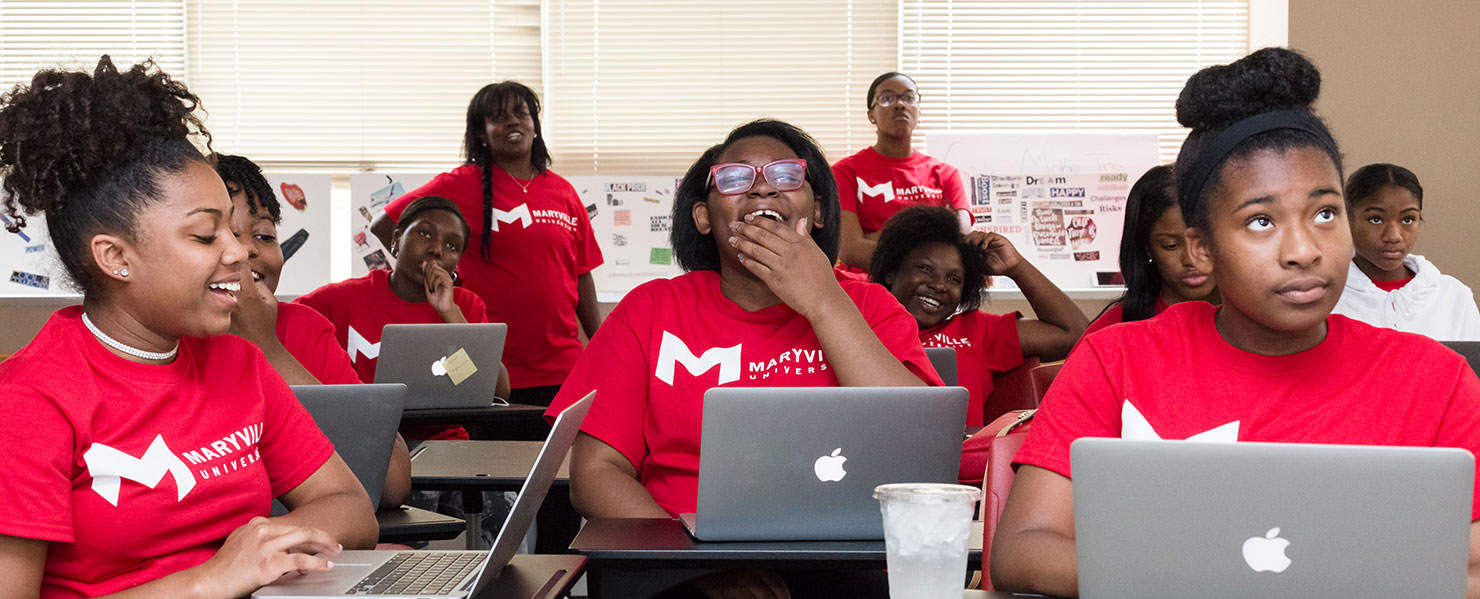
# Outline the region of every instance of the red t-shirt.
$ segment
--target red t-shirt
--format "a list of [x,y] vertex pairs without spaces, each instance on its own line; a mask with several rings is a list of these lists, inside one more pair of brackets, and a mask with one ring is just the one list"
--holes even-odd
[[[388,324],[443,323],[443,319],[428,302],[408,302],[395,295],[389,284],[390,271],[373,270],[364,276],[326,285],[294,300],[313,309],[325,317],[334,326],[336,338],[348,354],[361,381],[374,381],[383,327]],[[401,434],[408,439],[469,439],[466,430],[459,426],[448,427],[420,425],[401,427]],[[455,302],[469,323],[488,322],[483,301],[466,289],[455,287],[453,291]]]
[[489,260],[480,254],[484,225],[482,177],[478,166],[466,165],[437,176],[432,181],[387,205],[386,214],[397,221],[405,207],[416,198],[440,195],[456,202],[471,227],[471,237],[458,269],[464,286],[482,298],[487,306],[489,322],[509,323],[505,360],[514,389],[561,384],[581,354],[576,309],[578,300],[577,279],[604,262],[585,208],[573,187],[564,178],[548,171],[530,181],[526,192],[509,174],[495,167],[492,178],[493,218]]
[[328,460],[334,449],[255,345],[234,336],[180,339],[179,354],[170,365],[140,365],[112,354],[82,325],[79,306],[57,310],[28,346],[0,365],[0,396],[6,397],[7,415],[0,422],[0,436],[10,441],[0,453],[7,472],[0,480],[0,534],[49,541],[40,596],[77,597],[109,594],[195,566],[213,556],[226,536],[254,516],[268,516],[271,499],[297,487]]
[[993,388],[993,374],[1009,370],[1025,363],[1016,325],[1020,314],[996,314],[973,310],[952,317],[932,328],[920,332],[919,339],[924,347],[948,347],[956,350],[958,385],[968,389],[970,396],[966,422],[966,426],[981,426],[985,425],[983,412],[986,400]]
[[[749,313],[721,294],[719,273],[699,270],[675,278],[650,281],[631,291],[608,317],[545,415],[548,420],[592,390],[599,391],[581,430],[619,450],[636,467],[641,482],[660,506],[674,515],[695,511],[703,393],[714,386],[757,387],[838,386],[838,381],[824,355],[809,321],[784,303]],[[892,295],[878,285],[846,282],[842,285],[880,340],[909,370],[931,385],[942,384],[919,344],[915,322]]]
[[[1100,316],[1089,325],[1081,337],[1082,339],[1090,334],[1123,321],[1123,303],[1118,301],[1106,309]],[[1154,305],[1154,316],[1160,314],[1166,310],[1167,306],[1163,298],[1158,297]]]
[[882,228],[889,217],[905,207],[922,204],[968,211],[969,206],[961,174],[955,167],[917,151],[906,158],[887,157],[868,147],[835,163],[832,168],[838,189],[841,209],[856,213],[863,233],[871,233]]
[[1402,288],[1414,279],[1416,274],[1399,280],[1387,281],[1370,279],[1375,286],[1380,289],[1387,292],[1392,292]]
[[322,384],[357,384],[361,383],[347,354],[336,338],[334,325],[315,310],[300,304],[279,302],[278,307],[276,329],[276,335],[290,354]]
[[[1079,437],[1162,438],[1237,441],[1456,447],[1480,452],[1480,381],[1461,356],[1426,337],[1373,327],[1339,315],[1329,316],[1327,337],[1314,348],[1288,356],[1263,356],[1236,349],[1219,335],[1213,318],[1218,308],[1204,302],[1182,302],[1155,318],[1113,327],[1085,340],[1069,357],[1039,409],[1016,461],[1071,476],[1069,444]],[[1480,496],[1477,492],[1471,516],[1480,519]]]

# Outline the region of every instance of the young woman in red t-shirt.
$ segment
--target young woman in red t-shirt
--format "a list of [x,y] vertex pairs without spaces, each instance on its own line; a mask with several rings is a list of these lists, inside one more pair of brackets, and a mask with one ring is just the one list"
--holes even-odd
[[[894,214],[881,232],[870,271],[870,279],[887,287],[917,322],[920,340],[925,347],[951,347],[957,351],[958,383],[971,392],[967,426],[980,426],[1000,414],[984,414],[983,407],[992,389],[992,374],[1016,368],[1029,356],[1046,361],[1061,360],[1075,344],[1088,321],[1073,301],[1028,261],[1001,234],[978,232],[962,235],[951,210],[917,205]],[[994,314],[978,310],[985,296],[980,282],[989,274],[1012,278],[1036,314],[1038,319],[1021,319],[1019,314]]]
[[913,149],[912,140],[920,115],[920,95],[914,80],[904,73],[890,72],[878,76],[869,86],[866,96],[867,119],[876,127],[876,144],[841,160],[832,167],[842,209],[839,275],[865,280],[880,230],[895,212],[912,205],[932,205],[952,210],[962,232],[971,230],[972,220],[962,176],[955,167]]
[[[325,285],[294,300],[319,312],[334,325],[337,337],[349,353],[361,380],[374,381],[382,330],[386,324],[487,322],[484,303],[474,293],[455,285],[454,273],[468,242],[469,228],[456,204],[445,198],[427,195],[407,205],[388,248],[396,261],[392,271],[373,270],[365,276]],[[466,430],[459,426],[444,427],[420,425],[402,428],[402,434],[411,439],[469,439]],[[500,397],[508,397],[508,373],[501,365],[495,393]],[[373,346],[373,355],[366,354],[364,346]]]
[[[584,517],[675,517],[696,507],[703,393],[715,386],[914,386],[940,383],[919,343],[913,320],[883,288],[857,281],[837,282],[831,274],[838,241],[838,208],[835,187],[819,147],[805,132],[780,121],[760,120],[735,128],[723,143],[705,152],[683,177],[675,194],[672,235],[674,252],[687,274],[645,283],[626,295],[605,321],[546,414],[548,419],[593,389],[598,393],[571,452],[572,503]],[[775,576],[725,573],[695,582],[702,590],[743,587],[771,597]]]
[[1186,225],[1176,201],[1176,191],[1172,165],[1157,165],[1143,174],[1132,187],[1128,195],[1119,261],[1126,292],[1091,323],[1085,336],[1116,323],[1143,320],[1161,313],[1167,306],[1186,301],[1205,301],[1218,304],[1217,285],[1212,274],[1202,271],[1194,264],[1186,242]]
[[[4,214],[23,227],[25,214],[44,213],[51,242],[73,283],[83,292],[82,305],[59,310],[28,345],[0,366],[0,396],[6,397],[7,415],[0,422],[6,476],[0,478],[0,575],[6,596],[87,597],[240,597],[294,570],[325,570],[343,546],[367,548],[377,540],[376,524],[363,488],[257,348],[227,333],[243,277],[246,252],[228,227],[232,205],[224,185],[190,138],[204,132],[194,111],[199,101],[183,85],[146,63],[120,73],[105,55],[93,74],[46,70],[5,96],[0,107],[0,175],[4,181]],[[292,511],[283,517],[266,518],[274,495]]]
[[[1443,446],[1480,452],[1480,381],[1463,358],[1428,338],[1374,327],[1331,313],[1342,291],[1353,246],[1342,195],[1341,155],[1327,128],[1310,109],[1319,92],[1320,74],[1302,55],[1280,48],[1265,48],[1231,64],[1210,67],[1192,75],[1177,102],[1178,121],[1192,128],[1177,159],[1178,192],[1194,263],[1219,277],[1222,306],[1190,301],[1170,307],[1159,317],[1112,327],[1085,339],[1069,358],[1043,402],[1016,460],[1020,466],[994,538],[989,568],[997,589],[1069,597],[1077,594],[1073,490],[1069,446],[1076,438],[1189,439],[1216,441]],[[1480,597],[1480,525],[1471,524],[1468,597]],[[1480,514],[1480,503],[1472,503],[1472,520]]]
[[[336,340],[334,325],[311,308],[299,304],[279,302],[275,294],[285,262],[277,227],[281,220],[281,206],[270,185],[257,165],[243,156],[217,154],[212,157],[217,171],[225,184],[232,202],[231,227],[237,239],[248,250],[242,289],[237,295],[238,303],[232,314],[231,333],[250,341],[262,349],[269,363],[290,385],[356,384],[360,381],[347,354]],[[382,506],[400,506],[410,491],[410,471],[409,452],[403,438],[397,433],[380,500]],[[248,278],[255,284],[246,286]]]
[[490,322],[509,323],[505,360],[514,387],[509,398],[513,403],[548,405],[582,352],[578,330],[593,337],[602,320],[591,273],[603,260],[587,211],[571,183],[549,169],[552,161],[541,126],[539,99],[531,88],[512,80],[483,86],[469,102],[463,143],[464,165],[445,173],[387,205],[384,214],[373,222],[370,229],[389,247],[394,226],[406,217],[402,211],[415,199],[435,195],[453,200],[474,226],[469,242],[473,249],[465,253],[460,268],[463,284],[485,302]]

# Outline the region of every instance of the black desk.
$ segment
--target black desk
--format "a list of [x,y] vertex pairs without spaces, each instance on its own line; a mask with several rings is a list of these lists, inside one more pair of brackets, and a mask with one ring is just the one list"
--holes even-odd
[[583,570],[586,558],[575,555],[516,555],[495,580],[477,599],[559,599],[566,596],[571,586]]
[[[656,570],[687,571],[757,567],[775,569],[882,569],[886,567],[884,541],[778,541],[756,542],[704,542],[693,539],[678,519],[596,519],[588,521],[569,546],[571,550],[592,559],[588,566],[588,587],[593,598],[604,594],[617,597],[654,576]],[[968,568],[979,569],[981,565],[982,526],[976,521],[969,541]]]
[[382,509],[376,513],[380,531],[379,543],[406,543],[420,541],[431,541],[452,539],[465,530],[465,520],[410,506]]
[[542,441],[550,430],[543,418],[545,407],[525,404],[510,404],[506,406],[490,406],[465,408],[411,409],[403,411],[402,424],[435,424],[464,426],[473,439],[509,439]]
[[[425,441],[411,452],[412,489],[462,492],[469,549],[481,549],[482,507],[482,492],[520,491],[543,444],[535,441]],[[569,491],[569,459],[568,455],[541,507],[538,522],[539,533],[536,551],[540,553],[563,553],[579,525],[579,518],[570,506]]]

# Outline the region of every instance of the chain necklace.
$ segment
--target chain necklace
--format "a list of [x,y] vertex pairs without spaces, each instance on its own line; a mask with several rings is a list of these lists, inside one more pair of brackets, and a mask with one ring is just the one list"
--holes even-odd
[[528,192],[528,188],[538,176],[538,172],[535,177],[521,183],[521,180],[502,168],[498,169],[506,173],[521,189],[526,195]]
[[148,360],[162,361],[171,359],[176,356],[179,348],[179,342],[172,349],[166,352],[153,352],[132,347],[116,340],[103,333],[100,329],[96,327],[84,312],[82,316],[82,320],[91,333],[100,341],[113,348],[126,354]]

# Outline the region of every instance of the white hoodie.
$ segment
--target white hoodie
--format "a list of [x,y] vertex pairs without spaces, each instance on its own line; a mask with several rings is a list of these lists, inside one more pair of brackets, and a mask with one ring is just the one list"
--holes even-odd
[[1412,280],[1396,291],[1386,292],[1376,286],[1353,262],[1349,262],[1349,273],[1345,288],[1334,312],[1380,327],[1421,334],[1440,341],[1480,341],[1480,310],[1470,289],[1455,278],[1440,273],[1434,265],[1421,256],[1410,254],[1404,258],[1404,265],[1415,273]]

